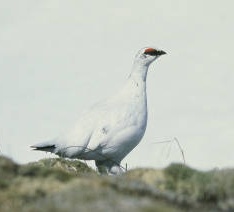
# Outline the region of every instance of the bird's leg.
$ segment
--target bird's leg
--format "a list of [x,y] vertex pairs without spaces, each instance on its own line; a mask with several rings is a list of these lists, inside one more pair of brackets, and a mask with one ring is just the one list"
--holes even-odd
[[95,164],[99,173],[102,175],[108,175],[108,171],[106,165],[104,165],[104,161],[95,161]]
[[124,172],[120,165],[116,165],[115,163],[115,165],[111,167],[108,171],[108,174],[111,175],[120,175],[124,173]]
[[103,175],[107,174],[110,175],[119,175],[123,173],[124,172],[120,165],[119,164],[119,163],[109,160],[104,160],[102,161],[95,161],[95,163],[97,167],[99,173]]
[[103,166],[97,166],[98,173],[102,175],[108,175],[108,171],[106,167],[102,165]]

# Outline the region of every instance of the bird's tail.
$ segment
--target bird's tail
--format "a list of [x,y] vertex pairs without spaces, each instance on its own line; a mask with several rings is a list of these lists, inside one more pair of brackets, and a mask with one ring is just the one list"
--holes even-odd
[[30,146],[33,150],[44,151],[48,152],[55,153],[56,145],[56,143],[52,141],[47,141],[49,142],[44,142],[40,143]]

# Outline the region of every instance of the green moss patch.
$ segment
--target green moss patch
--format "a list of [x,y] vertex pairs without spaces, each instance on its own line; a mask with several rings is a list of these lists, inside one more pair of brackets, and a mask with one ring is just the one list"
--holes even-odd
[[214,170],[204,172],[196,170],[182,164],[173,164],[164,169],[159,170],[153,169],[133,169],[120,176],[100,176],[92,169],[82,162],[77,160],[68,160],[61,158],[55,158],[45,159],[23,165],[18,165],[13,161],[5,157],[0,157],[0,211],[87,211],[164,211],[168,212],[181,211],[234,211],[234,169]]

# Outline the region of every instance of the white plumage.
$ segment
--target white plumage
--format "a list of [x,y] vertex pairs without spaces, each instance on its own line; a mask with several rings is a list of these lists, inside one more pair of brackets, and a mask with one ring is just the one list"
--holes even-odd
[[54,153],[62,157],[75,158],[86,160],[95,160],[96,165],[98,168],[99,172],[104,172],[110,174],[120,174],[122,171],[120,164],[122,160],[132,149],[136,147],[144,135],[147,123],[147,106],[146,83],[147,72],[150,64],[157,58],[165,53],[164,51],[153,48],[143,48],[138,53],[135,58],[132,71],[126,83],[120,91],[115,95],[106,100],[95,105],[89,110],[83,114],[75,126],[69,132],[62,136],[50,141],[41,143],[31,146],[35,150],[45,151]]

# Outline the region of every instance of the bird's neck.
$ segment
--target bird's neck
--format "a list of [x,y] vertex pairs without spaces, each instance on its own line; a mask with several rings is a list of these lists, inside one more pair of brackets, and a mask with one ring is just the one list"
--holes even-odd
[[129,77],[129,79],[131,79],[135,81],[137,83],[145,83],[147,75],[148,70],[148,66],[137,63],[134,63],[133,66],[132,71]]
[[148,66],[144,66],[140,64],[135,63],[133,66],[132,71],[129,77],[128,78],[127,82],[124,87],[123,90],[124,93],[129,96],[129,95],[132,97],[136,96],[140,96],[144,98],[146,98],[146,80],[148,68]]
[[135,96],[137,96],[143,98],[146,102],[146,80],[148,68],[148,66],[144,66],[140,64],[135,63],[133,66],[132,71],[125,85],[121,90],[119,94],[120,94],[121,98],[123,97],[121,96],[126,96],[127,99],[131,98],[135,98]]

